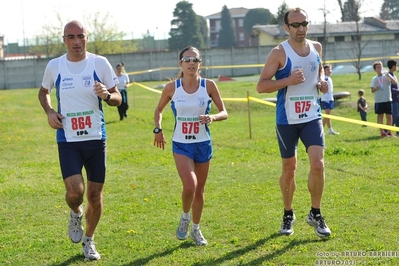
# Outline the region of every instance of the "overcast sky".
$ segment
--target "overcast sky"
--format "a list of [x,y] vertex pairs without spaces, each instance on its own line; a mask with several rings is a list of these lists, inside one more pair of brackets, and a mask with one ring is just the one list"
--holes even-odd
[[[63,22],[75,19],[84,22],[87,16],[93,17],[98,12],[103,15],[110,13],[109,22],[117,25],[119,30],[134,38],[139,38],[148,32],[157,39],[168,38],[168,33],[170,29],[170,23],[173,18],[173,12],[179,0],[151,0],[139,1],[139,6],[135,5],[136,1],[128,0],[110,1],[88,0],[69,0],[65,1],[49,0],[14,0],[3,3],[2,13],[0,17],[0,35],[4,35],[5,43],[18,42],[22,44],[24,38],[30,39],[36,35],[40,35],[43,26],[50,23],[57,25],[57,15],[60,15]],[[239,0],[212,0],[208,1],[198,0],[187,0],[192,4],[195,13],[204,17],[221,11],[224,5],[230,8],[244,7],[248,9],[257,8],[265,8],[276,14],[279,7],[284,1],[260,0],[243,1]],[[301,1],[293,0],[286,0],[287,6],[292,7],[299,6],[308,12],[309,20],[314,23],[323,21],[323,9],[325,2],[327,11],[327,22],[335,22],[340,20],[340,11],[336,0],[327,1],[323,0],[316,1],[305,0]],[[363,16],[378,16],[383,0],[363,0]]]

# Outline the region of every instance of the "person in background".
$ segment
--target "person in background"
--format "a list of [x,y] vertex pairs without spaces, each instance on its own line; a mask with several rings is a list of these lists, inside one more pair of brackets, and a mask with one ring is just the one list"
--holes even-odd
[[272,49],[267,58],[256,87],[258,93],[277,93],[276,112],[276,133],[282,160],[282,173],[279,180],[284,207],[284,213],[280,233],[284,235],[290,235],[294,233],[293,225],[296,219],[293,209],[293,198],[296,187],[295,176],[297,168],[297,150],[299,138],[305,146],[310,164],[310,170],[308,176],[308,188],[311,200],[311,207],[306,219],[307,223],[313,227],[317,237],[329,237],[331,232],[321,213],[321,203],[325,180],[324,155],[325,140],[320,107],[318,100],[319,91],[325,94],[328,90],[328,84],[325,79],[321,62],[322,46],[319,42],[313,41],[306,38],[309,22],[307,12],[300,7],[288,9],[284,16],[284,29],[289,34],[289,38]]
[[[193,222],[190,234],[196,245],[208,245],[200,229],[200,224],[204,203],[204,190],[207,179],[213,152],[210,130],[210,124],[227,119],[228,115],[217,86],[213,80],[200,77],[201,61],[201,55],[199,50],[191,45],[183,49],[179,55],[179,64],[181,71],[176,79],[165,85],[154,113],[154,146],[164,149],[166,141],[162,127],[162,112],[165,106],[170,102],[175,119],[175,124],[172,139],[172,150],[177,170],[183,185],[182,196],[182,213],[176,234],[179,240],[187,240],[191,216]],[[219,112],[214,114],[210,113],[212,101]]]
[[[331,77],[332,72],[332,68],[330,64],[327,64],[323,66],[325,75],[325,79],[328,84],[328,90],[327,92],[322,94],[321,99],[321,105],[326,114],[330,115],[332,110],[334,107],[333,86],[333,81]],[[332,127],[332,123],[330,118],[324,117],[322,120],[323,124],[323,128],[324,128],[326,124],[328,128],[328,134],[331,135],[338,135],[339,133],[334,131]]]
[[[396,84],[396,80],[389,72],[383,71],[383,65],[381,61],[377,61],[373,64],[373,68],[377,75],[372,78],[370,88],[371,86],[371,91],[374,95],[375,105],[375,114],[377,114],[377,124],[383,124],[384,114],[386,118],[386,125],[392,126],[392,106],[391,83]],[[380,128],[381,137],[393,137],[391,130],[385,130],[382,128]]]
[[[363,121],[367,121],[367,115],[368,107],[366,99],[364,97],[364,90],[360,89],[358,92],[359,100],[358,98],[357,105],[357,110],[360,114],[361,120]],[[361,125],[364,127],[366,127],[366,125]]]
[[[82,243],[82,250],[86,260],[99,260],[100,256],[96,249],[94,241],[94,233],[100,219],[103,208],[102,196],[106,170],[106,135],[103,108],[104,103],[113,106],[118,106],[122,100],[117,87],[117,79],[113,68],[105,57],[86,52],[86,45],[88,41],[88,33],[79,21],[71,21],[64,26],[63,40],[68,52],[57,58],[50,60],[46,67],[38,97],[41,105],[47,115],[49,125],[56,130],[56,134],[61,172],[66,190],[65,199],[70,209],[70,217],[68,231],[69,237],[73,243]],[[86,189],[87,207],[85,211],[86,227],[85,233],[82,224],[82,218],[84,210],[82,205]],[[50,94],[55,88],[58,106],[55,111],[52,106]],[[82,174],[83,166],[87,174],[87,184],[85,184]]]
[[118,87],[122,97],[122,102],[118,107],[117,106],[120,119],[121,120],[122,120],[127,117],[127,110],[129,110],[127,89],[130,82],[129,76],[125,73],[123,73],[123,63],[121,63],[116,65],[116,74],[119,82]]
[[125,66],[124,62],[119,63],[121,64],[122,68],[122,73],[127,74],[125,67]]
[[[396,83],[391,83],[391,87],[392,105],[392,125],[398,127],[399,127],[399,91],[397,83],[397,78],[395,74],[397,66],[397,61],[393,59],[391,59],[387,61],[387,66],[389,70],[389,74],[395,79]],[[396,136],[399,136],[399,132],[396,132]]]

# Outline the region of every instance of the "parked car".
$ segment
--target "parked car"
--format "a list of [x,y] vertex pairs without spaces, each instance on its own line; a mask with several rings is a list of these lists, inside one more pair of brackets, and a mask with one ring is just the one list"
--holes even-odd
[[332,72],[334,75],[337,74],[355,74],[357,73],[357,69],[352,65],[339,65],[335,67],[333,67]]
[[367,65],[365,66],[364,66],[360,69],[361,73],[368,72],[374,72],[373,65]]

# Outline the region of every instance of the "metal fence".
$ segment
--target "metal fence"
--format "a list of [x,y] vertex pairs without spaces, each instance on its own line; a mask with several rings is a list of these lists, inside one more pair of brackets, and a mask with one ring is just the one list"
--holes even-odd
[[[224,76],[233,77],[255,75],[260,73],[267,56],[274,46],[259,46],[257,47],[238,47],[222,49],[216,48],[202,50],[203,67],[201,71],[202,75],[209,78],[216,78],[220,75]],[[179,70],[178,63],[178,59],[179,51],[162,51],[158,52],[149,52],[122,54],[105,55],[114,67],[120,62],[124,62],[126,70],[129,74],[131,80],[139,81],[158,80],[166,80],[176,76]],[[0,61],[0,89],[31,88],[39,88],[41,84],[44,71],[49,59],[38,58],[36,59],[8,60]],[[399,58],[395,53],[399,47],[399,40],[387,40],[385,41],[373,41],[364,43],[364,48],[362,52],[362,66],[370,64],[377,60],[385,62],[387,58]],[[351,64],[352,60],[357,58],[356,52],[352,52],[358,43],[352,42],[336,42],[334,43],[329,43],[322,49],[325,49],[325,60],[333,64]]]

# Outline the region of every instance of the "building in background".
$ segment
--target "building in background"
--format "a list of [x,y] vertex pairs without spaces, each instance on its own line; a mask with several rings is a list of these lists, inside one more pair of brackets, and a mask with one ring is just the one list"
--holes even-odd
[[3,60],[4,58],[4,35],[0,35],[0,60]]
[[[236,36],[237,46],[245,47],[246,46],[258,46],[258,38],[252,38],[250,33],[246,33],[244,29],[244,19],[249,9],[241,7],[239,8],[233,8],[229,9],[229,12],[233,21],[233,28]],[[219,32],[221,28],[221,15],[222,11],[214,14],[204,17],[209,20],[210,45],[211,48],[218,46],[218,42]]]
[[[358,22],[358,27],[354,21],[346,22],[327,23],[325,26],[324,23],[309,24],[307,34],[307,38],[323,43],[325,39],[329,43],[349,42],[354,41],[358,38],[364,42],[370,41],[399,40],[399,20],[389,20],[385,21],[374,17],[365,17],[363,21]],[[276,45],[288,38],[288,34],[285,30],[283,25],[255,25],[252,29],[252,35],[259,40],[259,46],[265,46]],[[395,51],[399,49],[399,47],[391,47]]]

